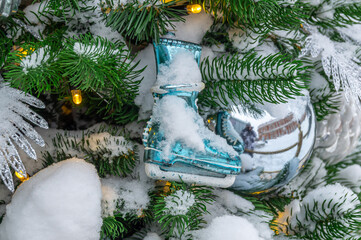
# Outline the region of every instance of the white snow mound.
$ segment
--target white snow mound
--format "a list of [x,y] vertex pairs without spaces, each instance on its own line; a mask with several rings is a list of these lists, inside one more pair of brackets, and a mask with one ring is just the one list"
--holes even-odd
[[254,226],[254,225],[244,218],[237,216],[227,215],[223,215],[225,216],[218,217],[212,220],[211,224],[206,228],[198,231],[195,235],[196,239],[203,240],[260,240],[264,239],[260,237],[258,231]]
[[19,186],[12,198],[12,202],[6,207],[6,214],[0,227],[0,240],[21,240],[25,238],[28,240],[62,240],[67,239],[98,240],[100,230],[102,225],[101,210],[101,187],[98,175],[94,166],[80,159],[74,158],[57,163],[44,169]]

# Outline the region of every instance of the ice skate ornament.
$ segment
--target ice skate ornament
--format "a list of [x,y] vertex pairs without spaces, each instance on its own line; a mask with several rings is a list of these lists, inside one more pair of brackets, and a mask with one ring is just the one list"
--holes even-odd
[[287,103],[281,104],[269,104],[255,106],[260,114],[252,113],[241,106],[232,106],[229,112],[219,112],[213,119],[216,133],[227,139],[228,143],[233,145],[240,141],[244,141],[244,148],[240,151],[235,147],[234,149],[241,153],[240,157],[242,160],[242,171],[236,178],[235,182],[231,187],[234,191],[239,191],[243,193],[261,193],[270,191],[283,186],[296,176],[300,170],[304,166],[311,155],[314,145],[316,136],[315,129],[316,120],[314,112],[308,96],[308,92],[304,92],[305,96],[299,96]]
[[[204,87],[199,68],[201,49],[199,45],[187,42],[164,38],[154,45],[157,67],[157,81],[152,90],[155,101],[152,116],[145,129],[143,136],[143,141],[145,148],[145,153],[144,157],[146,174],[150,177],[156,179],[179,181],[181,179],[185,182],[221,187],[230,187],[234,182],[236,177],[241,171],[241,161],[239,155],[227,141],[209,130],[204,124],[203,120],[197,113],[198,109],[196,103],[198,94]],[[240,140],[235,148],[242,153],[243,144]]]
[[47,129],[49,124],[40,116],[31,110],[26,104],[39,108],[45,108],[45,105],[38,99],[21,91],[17,90],[6,85],[6,83],[2,82],[2,78],[0,75],[0,95],[1,99],[0,104],[0,120],[1,124],[0,131],[0,177],[9,190],[14,191],[14,187],[12,175],[9,165],[19,174],[26,178],[27,174],[18,152],[15,146],[15,144],[19,147],[31,158],[36,159],[36,152],[26,138],[33,140],[37,144],[41,146],[45,146],[45,142],[42,138],[36,131],[25,119],[37,126]]

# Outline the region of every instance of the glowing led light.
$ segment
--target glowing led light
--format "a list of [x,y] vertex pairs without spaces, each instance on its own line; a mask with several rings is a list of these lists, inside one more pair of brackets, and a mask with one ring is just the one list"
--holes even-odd
[[81,90],[71,90],[72,98],[73,102],[78,105],[82,103],[82,99]]
[[19,172],[15,172],[16,177],[22,182],[27,181],[29,179],[29,175],[26,174],[26,177],[23,176],[22,174],[23,174],[21,170],[19,174]]
[[202,9],[201,5],[197,4],[190,4],[192,5],[187,5],[187,11],[189,14],[192,13],[196,14],[201,12],[202,10]]

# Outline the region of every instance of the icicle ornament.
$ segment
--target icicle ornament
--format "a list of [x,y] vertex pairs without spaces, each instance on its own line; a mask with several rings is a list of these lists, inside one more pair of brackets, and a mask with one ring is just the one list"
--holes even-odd
[[356,49],[351,48],[342,43],[337,43],[332,41],[326,36],[319,33],[317,29],[311,26],[306,25],[304,28],[312,34],[306,38],[303,49],[302,47],[300,58],[309,54],[313,59],[321,55],[322,66],[327,77],[333,81],[337,93],[342,88],[345,94],[347,101],[351,98],[357,101],[361,96],[361,67],[358,65],[360,61],[354,55]]
[[31,158],[36,159],[37,157],[35,151],[27,139],[28,138],[32,140],[41,147],[45,146],[45,142],[28,121],[42,128],[48,129],[48,124],[43,118],[31,110],[26,104],[38,108],[45,108],[45,104],[38,99],[19,90],[13,89],[3,82],[0,75],[0,112],[1,110],[0,119],[1,124],[0,129],[0,177],[9,190],[13,192],[14,190],[14,185],[11,171],[9,165],[17,172],[21,174],[25,179],[27,176],[26,170],[21,160],[15,145],[21,148]]

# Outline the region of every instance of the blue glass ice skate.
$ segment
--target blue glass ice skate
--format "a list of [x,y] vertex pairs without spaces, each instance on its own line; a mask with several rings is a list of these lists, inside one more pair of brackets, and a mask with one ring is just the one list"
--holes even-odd
[[[144,157],[146,172],[149,177],[158,179],[179,181],[180,178],[186,182],[222,187],[229,187],[234,183],[236,175],[240,173],[241,169],[241,162],[238,156],[231,157],[228,153],[218,150],[217,147],[210,147],[209,140],[203,139],[205,152],[198,152],[188,147],[180,142],[173,144],[169,155],[165,157],[160,145],[162,141],[166,141],[164,134],[160,129],[160,123],[151,119],[148,123],[143,136],[143,141],[145,148],[145,153]],[[154,43],[155,54],[157,65],[157,74],[159,71],[159,67],[164,64],[169,65],[172,61],[174,56],[180,51],[188,50],[192,53],[198,65],[200,64],[201,48],[199,45],[182,41],[170,39],[160,39],[159,43]],[[196,103],[198,94],[204,87],[204,83],[192,83],[190,84],[180,84],[156,86],[152,88],[155,100],[155,104],[165,96],[176,96],[185,100],[188,107],[194,109],[197,113],[198,109]]]

